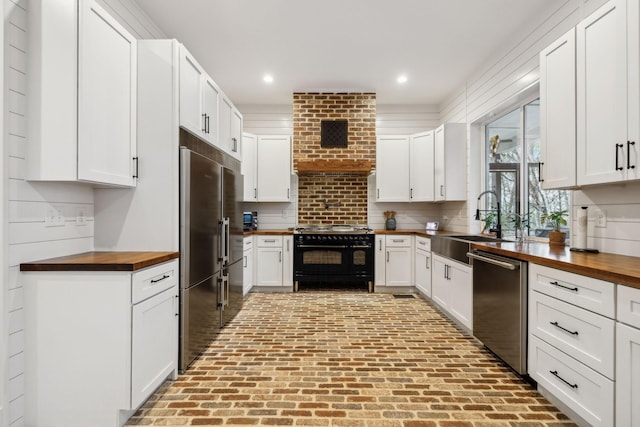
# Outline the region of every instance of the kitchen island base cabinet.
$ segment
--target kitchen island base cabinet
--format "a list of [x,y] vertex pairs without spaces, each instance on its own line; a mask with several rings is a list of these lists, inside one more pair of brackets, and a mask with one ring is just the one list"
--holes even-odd
[[432,264],[430,246],[430,239],[417,236],[415,239],[415,261],[414,266],[415,286],[422,294],[428,297],[431,297],[431,266]]
[[177,375],[178,337],[178,261],[172,261],[133,272],[117,271],[101,272],[64,271],[22,272],[25,294],[25,424],[35,426],[93,427],[121,425],[158,387],[167,378],[175,379]]

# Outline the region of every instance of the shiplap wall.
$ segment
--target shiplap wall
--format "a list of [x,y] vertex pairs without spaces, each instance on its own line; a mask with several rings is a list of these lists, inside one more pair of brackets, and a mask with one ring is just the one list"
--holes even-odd
[[[7,379],[1,378],[6,395],[0,392],[0,407],[4,408],[0,425],[23,426],[24,402],[24,371],[23,290],[20,282],[19,263],[93,250],[93,189],[85,184],[30,182],[24,179],[28,121],[26,111],[28,88],[26,83],[28,30],[27,25],[28,0],[3,0],[5,31],[6,36],[3,42],[6,66],[4,93],[7,123],[6,130],[3,134],[7,169],[7,230],[5,241],[7,252],[6,282],[2,284],[7,296],[7,314],[6,344],[7,353],[2,355],[2,362],[7,364]],[[129,0],[99,0],[100,4],[104,7],[130,31],[139,38],[162,37],[162,33],[140,10],[137,4]],[[46,227],[44,221],[45,213],[50,206],[61,210],[65,218],[64,225],[55,227]],[[75,225],[76,208],[83,208],[86,213],[86,222],[82,225]]]

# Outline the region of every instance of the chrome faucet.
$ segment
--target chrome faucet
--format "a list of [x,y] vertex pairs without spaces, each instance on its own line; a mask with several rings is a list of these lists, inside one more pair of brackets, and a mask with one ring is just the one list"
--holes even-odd
[[475,218],[476,220],[480,220],[480,215],[479,202],[482,196],[486,194],[493,194],[496,199],[496,212],[497,216],[496,233],[496,238],[502,238],[501,221],[501,210],[500,205],[499,198],[496,192],[489,190],[481,192],[477,199],[478,201]]

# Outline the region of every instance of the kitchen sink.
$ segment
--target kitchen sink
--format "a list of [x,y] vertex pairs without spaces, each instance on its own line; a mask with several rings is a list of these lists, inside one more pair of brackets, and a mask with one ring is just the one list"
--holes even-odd
[[506,240],[486,235],[440,235],[431,237],[431,248],[432,252],[456,261],[468,264],[471,264],[471,260],[466,255],[471,249],[471,244],[474,242],[502,242]]

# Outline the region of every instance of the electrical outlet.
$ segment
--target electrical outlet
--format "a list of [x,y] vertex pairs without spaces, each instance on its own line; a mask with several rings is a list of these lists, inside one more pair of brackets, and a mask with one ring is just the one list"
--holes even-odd
[[76,207],[75,211],[76,213],[76,226],[81,226],[86,225],[87,216],[86,207]]
[[597,210],[595,216],[595,220],[596,218],[595,225],[597,227],[602,228],[606,227],[607,223],[607,221],[606,212],[602,210]]
[[46,208],[44,220],[46,228],[47,227],[65,226],[65,221],[64,216],[62,213],[62,208],[59,206],[55,206],[51,205]]

